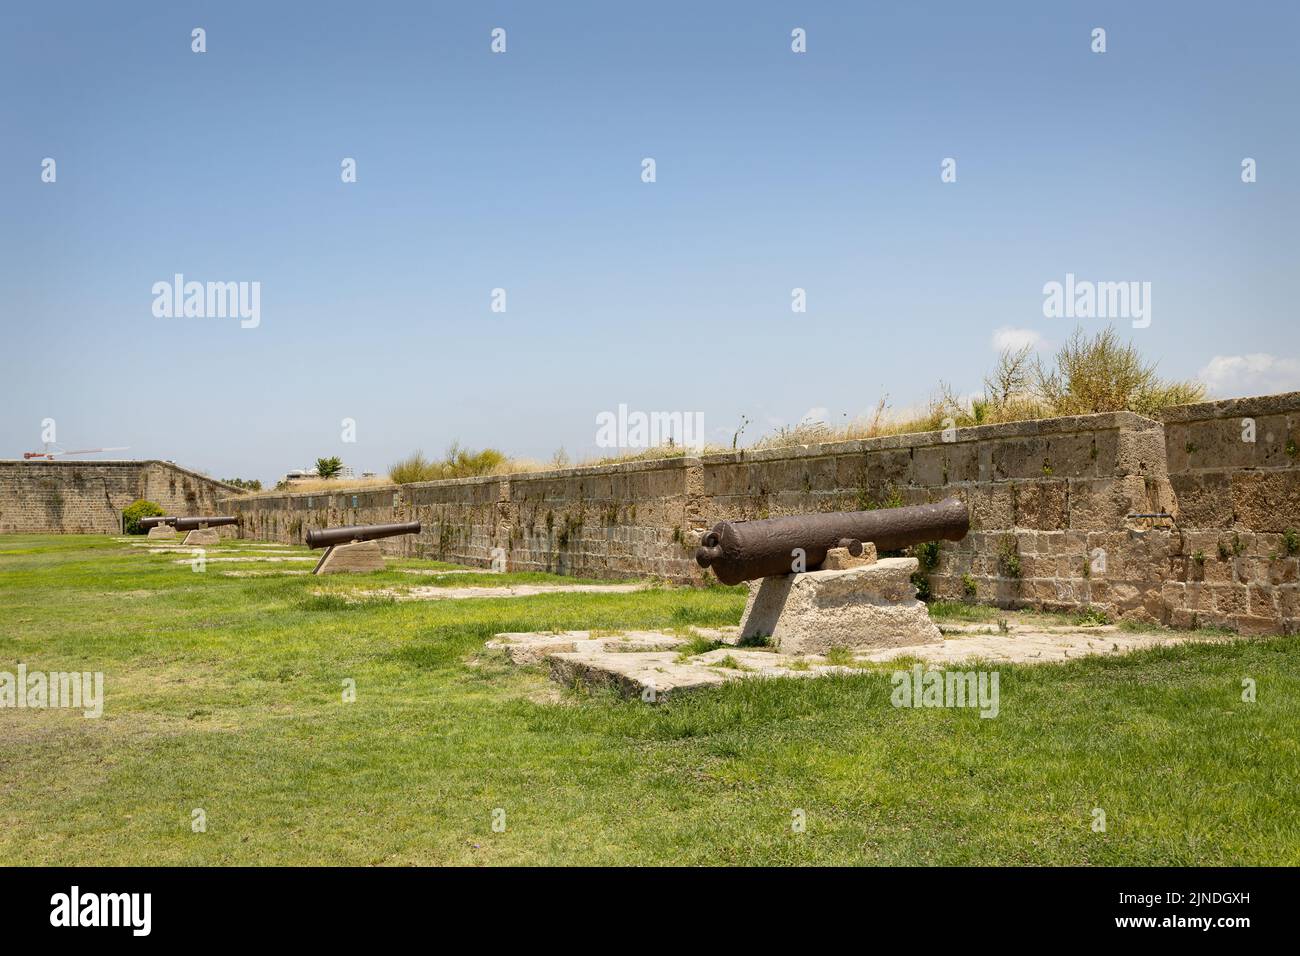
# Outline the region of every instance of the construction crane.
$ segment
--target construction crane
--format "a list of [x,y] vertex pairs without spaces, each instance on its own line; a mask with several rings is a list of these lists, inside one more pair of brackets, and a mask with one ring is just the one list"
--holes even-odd
[[51,460],[55,458],[70,455],[90,454],[104,452],[127,450],[130,446],[122,446],[77,450],[62,450],[47,442],[44,451],[24,452],[23,456],[24,460],[38,459]]

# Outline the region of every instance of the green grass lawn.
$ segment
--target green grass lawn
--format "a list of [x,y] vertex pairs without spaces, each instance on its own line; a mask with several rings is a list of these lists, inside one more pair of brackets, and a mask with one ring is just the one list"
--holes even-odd
[[[880,864],[1297,864],[1300,857],[1300,651],[1294,638],[1234,641],[1036,667],[1000,665],[1000,716],[982,720],[974,710],[893,708],[888,667],[832,678],[741,682],[657,705],[562,690],[539,668],[514,668],[482,645],[496,631],[735,624],[744,606],[744,588],[420,602],[343,602],[346,591],[435,582],[394,571],[358,577],[225,577],[218,570],[305,568],[307,564],[210,564],[204,574],[101,536],[0,536],[0,669],[103,671],[104,717],[86,720],[78,711],[0,709],[0,861],[9,864]],[[454,575],[443,584],[501,583],[502,576]],[[1257,702],[1241,701],[1244,677],[1257,682]],[[206,833],[190,829],[195,808],[206,812]],[[1094,807],[1105,811],[1106,832],[1092,831]],[[355,681],[356,702],[342,701],[348,680]],[[807,821],[804,833],[791,827],[797,809]],[[508,575],[505,580],[560,580],[537,575]]]

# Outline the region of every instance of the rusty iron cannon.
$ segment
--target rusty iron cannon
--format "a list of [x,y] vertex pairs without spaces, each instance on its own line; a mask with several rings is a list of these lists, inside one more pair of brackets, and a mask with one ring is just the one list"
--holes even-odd
[[221,526],[236,525],[240,522],[238,516],[191,516],[187,517],[166,517],[155,527],[149,530],[149,536],[159,535],[168,538],[175,531],[188,532],[182,544],[188,546],[199,546],[219,543],[220,539],[216,528]]
[[139,519],[136,523],[140,527],[147,530],[160,526],[174,525],[179,520],[177,516],[152,516]]
[[375,540],[405,534],[419,533],[422,527],[420,522],[406,522],[374,525],[359,525],[307,531],[306,538],[307,547],[314,549]]
[[334,528],[309,530],[306,535],[306,543],[311,549],[323,548],[327,549],[313,571],[314,574],[321,574],[380,570],[384,568],[383,558],[377,543],[378,539],[407,534],[418,534],[423,526],[418,522],[346,526]]
[[194,516],[170,519],[166,522],[179,531],[192,531],[203,528],[213,528],[221,526],[237,525],[239,520],[237,516]]
[[802,566],[811,571],[822,565],[831,549],[844,546],[852,549],[860,542],[873,542],[879,551],[895,550],[930,541],[963,539],[969,529],[969,513],[966,505],[954,497],[935,503],[914,506],[863,511],[807,514],[760,520],[719,522],[703,537],[695,558],[700,567],[711,568],[722,583],[730,585],[761,578],[789,574],[794,570],[795,549],[802,549]]

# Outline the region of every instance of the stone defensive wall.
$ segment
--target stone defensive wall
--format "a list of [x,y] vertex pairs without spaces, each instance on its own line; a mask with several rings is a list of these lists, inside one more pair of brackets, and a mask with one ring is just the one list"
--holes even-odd
[[217,514],[218,500],[239,492],[237,488],[165,461],[88,461],[0,460],[0,533],[119,533],[123,508],[140,498],[156,501],[168,514]]
[[1219,626],[1247,632],[1294,630],[1300,621],[1300,461],[1300,393],[1174,407],[1157,420],[1126,412],[1005,424],[825,444],[405,485],[334,494],[302,493],[233,497],[219,502],[219,511],[240,514],[245,536],[300,543],[307,528],[341,524],[421,520],[423,534],[380,542],[388,552],[487,566],[494,548],[504,549],[510,570],[540,570],[598,578],[649,576],[697,584],[707,579],[692,559],[700,534],[717,520],[915,504],[957,495],[972,509],[971,534],[961,543],[943,543],[924,570],[934,597],[1055,610],[1097,607],[1115,616],[1143,618],[1182,627]]

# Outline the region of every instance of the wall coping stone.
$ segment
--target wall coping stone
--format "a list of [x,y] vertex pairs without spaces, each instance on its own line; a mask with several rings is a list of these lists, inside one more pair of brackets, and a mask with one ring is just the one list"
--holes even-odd
[[105,466],[136,469],[151,465],[155,465],[177,471],[231,492],[236,496],[243,496],[244,489],[165,460],[154,459],[54,460],[32,459],[0,459],[0,465],[16,465],[46,468],[99,467]]
[[1234,417],[1258,417],[1264,415],[1300,412],[1300,391],[1284,393],[1225,399],[1170,407],[1156,414],[1163,424],[1173,424]]

